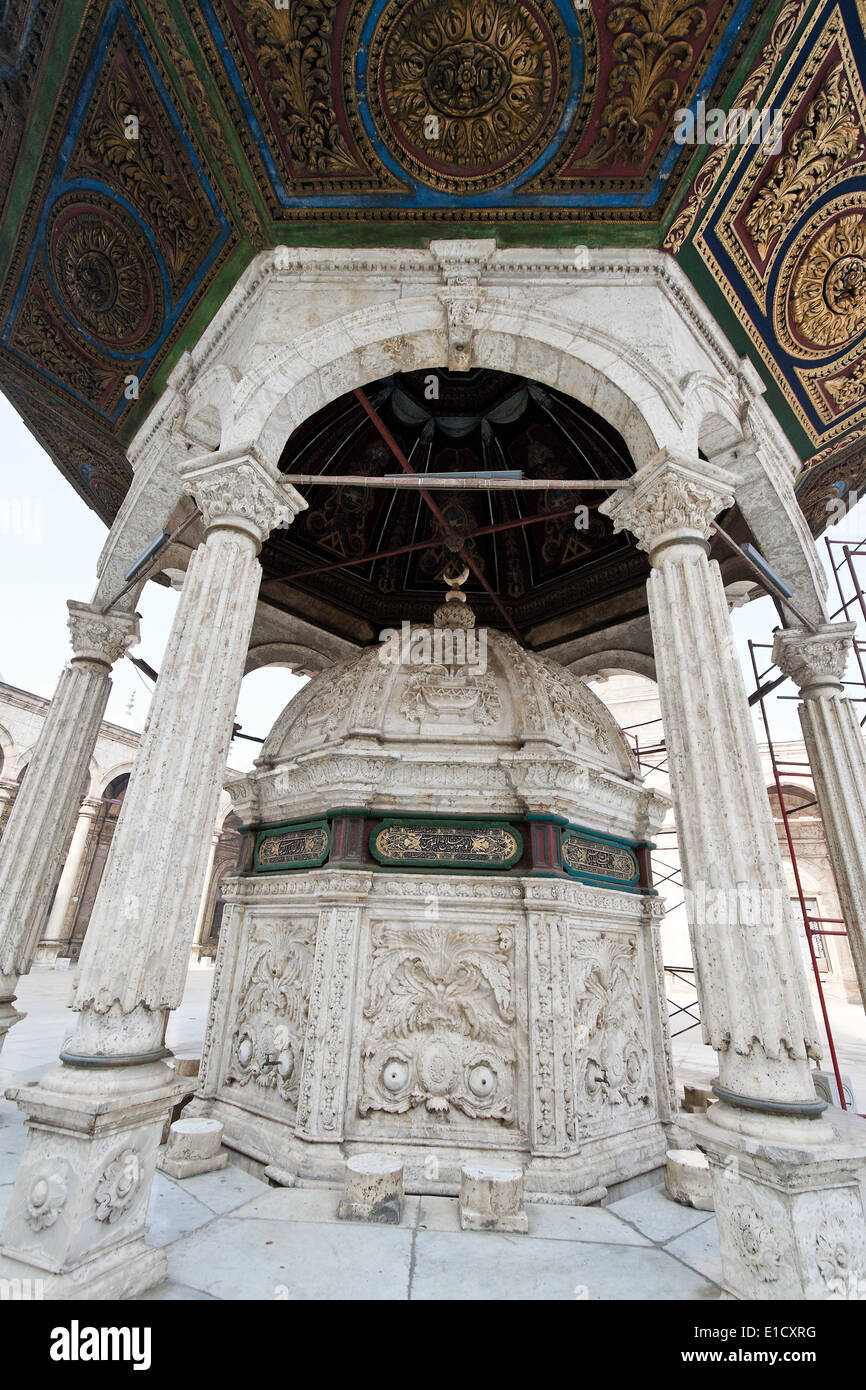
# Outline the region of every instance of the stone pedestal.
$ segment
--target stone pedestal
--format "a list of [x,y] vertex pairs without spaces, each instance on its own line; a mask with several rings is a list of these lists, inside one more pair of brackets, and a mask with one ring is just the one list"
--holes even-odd
[[524,1194],[523,1170],[518,1166],[510,1167],[487,1163],[466,1164],[462,1169],[459,1204],[461,1228],[465,1230],[487,1230],[526,1233],[528,1229],[528,1218],[523,1206]]
[[720,1132],[710,1119],[693,1119],[687,1125],[709,1160],[722,1256],[724,1290],[733,1297],[750,1300],[866,1300],[866,1251],[861,1183],[866,1165],[866,1125],[855,1121],[848,1134],[815,1135],[814,1142],[783,1143],[785,1124],[766,1118],[764,1137]]
[[345,1172],[345,1194],[338,1207],[338,1218],[345,1220],[358,1220],[398,1225],[402,1216],[403,1193],[403,1161],[383,1153],[356,1154],[347,1161]]
[[795,682],[802,697],[799,715],[814,780],[818,802],[862,999],[866,1006],[866,748],[855,707],[845,697],[842,682],[856,624],[828,624],[814,633],[798,630],[780,630],[775,636],[773,658],[781,670]]
[[704,1154],[696,1150],[681,1149],[668,1151],[666,1155],[665,1189],[669,1197],[675,1202],[701,1210],[712,1211],[713,1207],[712,1182],[708,1161]]
[[228,1154],[221,1150],[223,1127],[218,1121],[205,1118],[178,1119],[171,1124],[166,1149],[158,1157],[157,1168],[173,1178],[181,1179],[224,1168],[228,1162]]
[[[174,1101],[189,1087],[159,1059],[167,1055],[163,1042],[168,1011],[180,1001],[261,576],[257,556],[264,534],[303,507],[303,500],[255,456],[216,456],[184,464],[184,477],[204,516],[206,539],[190,563],[137,758],[87,932],[74,1003],[79,1022],[60,1059],[66,1064],[18,1097],[31,1116],[30,1134],[0,1242],[3,1257],[57,1272],[64,1288],[89,1284],[99,1298],[142,1290],[161,1276],[160,1256],[143,1248],[144,1221],[162,1127]],[[32,1216],[33,1183],[64,1184],[66,1192],[54,1221]]]
[[726,1289],[735,1296],[777,1299],[851,1296],[838,1290],[859,1279],[866,1234],[859,1179],[863,1172],[865,1125],[855,1119],[844,1144],[821,1116],[826,1106],[816,1098],[808,1058],[821,1056],[775,830],[730,625],[718,565],[709,562],[707,541],[714,515],[732,502],[735,479],[703,461],[678,459],[664,453],[635,476],[634,488],[601,504],[618,528],[629,527],[653,566],[648,593],[664,729],[677,821],[704,1039],[718,1052],[720,1076],[713,1089],[720,1100],[705,1117],[684,1121],[710,1159]]
[[31,760],[9,816],[0,847],[0,1048],[9,1028],[23,1016],[12,1006],[18,978],[29,971],[82,793],[111,686],[110,668],[123,651],[139,639],[136,616],[128,613],[102,615],[87,605],[69,602],[69,622],[74,658],[62,673]]
[[4,1278],[42,1277],[46,1297],[60,1299],[132,1297],[164,1278],[165,1256],[145,1244],[145,1223],[162,1117],[178,1095],[177,1077],[162,1062],[139,1068],[56,1068],[36,1087],[23,1086],[11,1094],[27,1117],[28,1135],[3,1230],[0,1276]]

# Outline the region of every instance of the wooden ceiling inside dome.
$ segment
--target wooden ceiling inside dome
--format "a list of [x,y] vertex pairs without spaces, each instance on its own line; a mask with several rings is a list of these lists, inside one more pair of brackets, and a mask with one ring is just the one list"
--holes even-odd
[[[300,617],[315,615],[322,625],[341,636],[361,640],[400,620],[427,622],[444,595],[442,572],[456,553],[443,541],[444,530],[418,491],[310,485],[300,488],[310,505],[287,530],[274,532],[262,551],[263,599]],[[637,610],[643,612],[647,560],[625,533],[614,534],[611,521],[596,510],[604,491],[566,492],[554,488],[535,491],[437,491],[434,495],[453,547],[460,543],[499,603],[472,574],[464,586],[480,621],[501,627],[503,617],[521,637],[552,620],[574,614],[581,631],[592,626],[592,612],[603,601],[630,614],[636,603],[625,595],[637,589]],[[635,471],[622,437],[593,411],[559,392],[507,373],[476,370],[465,373],[438,372],[438,399],[426,399],[426,372],[399,374],[366,387],[364,395],[415,473],[518,470],[529,479],[625,478]],[[280,462],[284,473],[378,476],[401,472],[397,460],[357,396],[351,392],[320,410],[292,434]],[[585,508],[576,529],[574,508]]]
[[[827,499],[866,487],[866,47],[863,0],[589,0],[241,0],[0,0],[0,385],[73,486],[110,523],[131,481],[124,448],[157,398],[182,350],[196,341],[245,265],[263,247],[281,244],[422,244],[447,228],[494,233],[501,242],[659,246],[675,256],[739,351],[750,356],[765,380],[769,402],[805,464],[798,494],[814,532],[825,524]],[[772,144],[676,143],[677,110],[760,108],[779,112],[779,140]],[[140,139],[127,140],[124,120],[131,110],[140,114]]]

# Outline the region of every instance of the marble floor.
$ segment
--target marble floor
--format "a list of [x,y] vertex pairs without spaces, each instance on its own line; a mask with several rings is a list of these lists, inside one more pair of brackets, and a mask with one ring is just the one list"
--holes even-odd
[[[714,1216],[672,1203],[660,1187],[651,1187],[599,1208],[528,1204],[528,1235],[461,1232],[456,1199],[409,1196],[399,1228],[337,1222],[337,1191],[315,1188],[273,1188],[239,1167],[179,1181],[157,1173],[149,1217],[149,1242],[166,1249],[169,1279],[146,1297],[157,1300],[340,1299],[417,1300],[712,1300],[719,1297],[720,1264]],[[70,1024],[66,1006],[71,981],[68,973],[38,969],[20,983],[18,1004],[29,1016],[11,1031],[0,1057],[0,1088],[36,1080],[53,1062]],[[166,1042],[181,1056],[199,1054],[213,972],[205,966],[190,969],[183,1004],[172,1018]],[[17,1107],[0,1100],[0,1219],[7,1203],[25,1135]],[[706,1058],[692,1033],[679,1045],[689,1078],[709,1080],[713,1053]],[[866,1054],[866,1025],[862,1012],[849,1020],[853,1064]]]

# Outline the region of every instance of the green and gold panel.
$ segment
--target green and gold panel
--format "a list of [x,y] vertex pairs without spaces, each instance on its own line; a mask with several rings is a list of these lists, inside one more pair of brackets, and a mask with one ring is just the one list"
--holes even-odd
[[254,860],[254,870],[260,872],[281,872],[286,870],[318,867],[326,860],[330,847],[330,828],[326,820],[302,824],[268,828],[257,836]]
[[579,834],[569,832],[562,835],[562,861],[567,871],[581,878],[599,879],[629,887],[636,885],[639,878],[639,864],[633,851],[624,845]]
[[523,840],[518,830],[512,825],[459,820],[447,821],[431,819],[412,821],[386,821],[374,828],[370,836],[370,851],[379,863],[387,866],[483,869],[506,869],[512,867],[523,855]]

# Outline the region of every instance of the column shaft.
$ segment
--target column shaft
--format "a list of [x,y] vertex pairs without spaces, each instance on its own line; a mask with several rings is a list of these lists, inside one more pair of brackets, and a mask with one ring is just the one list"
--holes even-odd
[[75,657],[62,673],[25,776],[9,816],[0,845],[0,1048],[7,1030],[19,1017],[12,1006],[17,979],[29,970],[63,854],[88,776],[89,767],[110,690],[110,667],[125,648],[138,640],[136,617],[128,613],[102,615],[86,605],[69,602],[69,623]]
[[817,1035],[775,830],[718,566],[708,561],[706,539],[713,516],[731,501],[732,477],[701,462],[693,464],[665,457],[639,474],[634,493],[602,504],[620,526],[629,526],[649,553],[653,570],[647,586],[664,730],[686,890],[686,905],[700,997],[703,1037],[719,1053],[719,1094],[744,1105],[804,1114],[818,1112],[807,1058],[818,1053]]
[[853,707],[847,699],[809,699],[800,706],[800,720],[812,770],[825,833],[862,1000],[866,1007],[866,751],[860,726]]
[[164,1276],[165,1256],[144,1242],[147,1207],[163,1122],[185,1084],[161,1060],[167,1011],[180,1002],[261,577],[257,556],[263,538],[276,524],[285,523],[306,504],[257,454],[238,452],[182,462],[181,471],[202,512],[207,536],[187,571],[153,701],[85,939],[74,1006],[79,1022],[56,1067],[36,1087],[20,1087],[16,1098],[29,1117],[29,1134],[3,1228],[0,1274],[22,1278],[31,1268],[45,1270],[46,1297],[117,1297],[144,1290]]
[[[73,1047],[98,1054],[118,1048],[121,1033],[127,1033],[130,1052],[159,1050],[166,1011],[180,1002],[211,841],[261,575],[252,538],[227,530],[215,530],[195,553],[189,566],[135,767],[121,811],[83,947],[74,1007],[84,1012]],[[107,1031],[96,1022],[112,1011],[112,1021]]]
[[[807,1052],[817,1041],[803,968],[794,935],[787,887],[741,675],[733,646],[720,572],[700,548],[686,546],[678,557],[672,548],[649,579],[648,590],[662,710],[684,875],[691,899],[689,914],[696,970],[702,987],[703,1038],[720,1053],[722,1084],[742,1093],[782,1099],[810,1099]],[[765,1060],[802,1059],[803,1067],[778,1069],[734,1061],[751,1057],[757,1043]]]
[[15,977],[28,972],[72,823],[76,814],[110,690],[109,668],[74,662],[63,671],[34,752],[11,813],[0,849],[0,973]]
[[862,999],[866,1007],[866,746],[854,706],[844,696],[843,678],[856,624],[827,624],[812,633],[789,628],[776,633],[773,656],[782,671],[796,682],[804,699],[798,710],[829,851]]
[[99,803],[86,799],[79,810],[71,840],[43,935],[47,941],[57,943],[67,940],[68,933],[66,921],[74,892],[81,870],[94,820],[99,811]]

